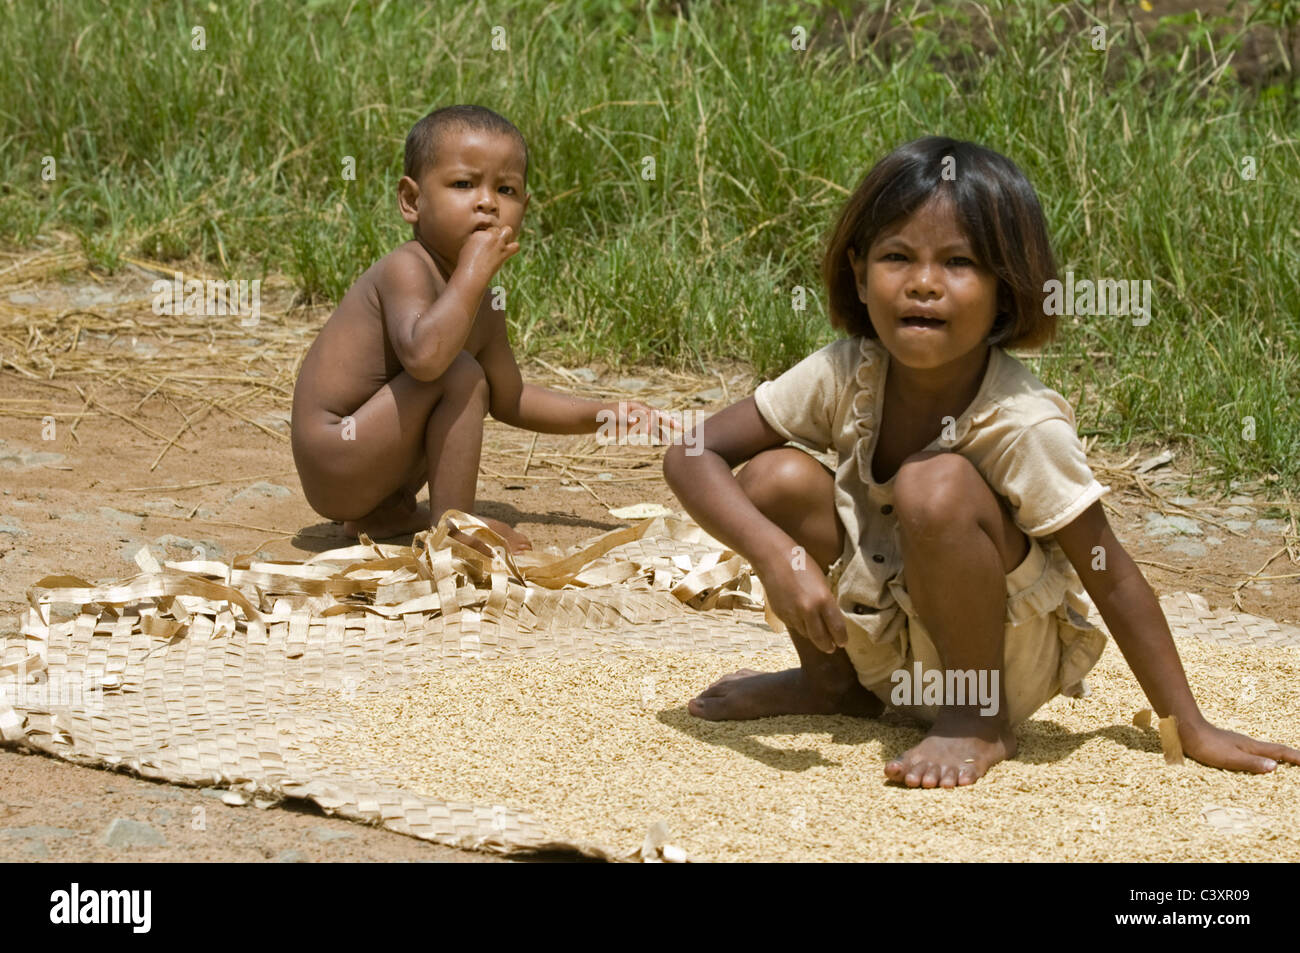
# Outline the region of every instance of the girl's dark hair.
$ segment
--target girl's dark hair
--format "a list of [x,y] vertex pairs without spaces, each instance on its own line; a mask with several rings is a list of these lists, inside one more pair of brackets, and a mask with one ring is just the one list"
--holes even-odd
[[876,336],[865,305],[859,299],[856,281],[847,253],[851,247],[858,258],[865,257],[881,230],[908,216],[935,196],[947,198],[980,263],[992,271],[998,279],[997,317],[987,341],[1000,346],[1037,347],[1050,341],[1056,330],[1056,316],[1044,312],[1044,283],[1058,276],[1043,213],[1034,190],[1020,169],[1005,156],[970,142],[932,135],[900,146],[872,167],[848,200],[829,239],[822,267],[832,327],[846,329],[851,335]]

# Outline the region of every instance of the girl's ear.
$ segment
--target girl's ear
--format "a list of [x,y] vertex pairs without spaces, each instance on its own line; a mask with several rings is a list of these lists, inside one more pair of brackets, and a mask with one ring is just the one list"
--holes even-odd
[[1008,337],[1010,326],[1013,320],[1014,299],[1009,288],[1000,283],[997,295],[995,320],[992,326],[987,341],[991,343],[1000,343]]
[[866,277],[867,265],[866,256],[859,257],[855,252],[851,245],[847,250],[847,256],[850,266],[855,278],[855,284],[860,296],[865,292],[867,282]]

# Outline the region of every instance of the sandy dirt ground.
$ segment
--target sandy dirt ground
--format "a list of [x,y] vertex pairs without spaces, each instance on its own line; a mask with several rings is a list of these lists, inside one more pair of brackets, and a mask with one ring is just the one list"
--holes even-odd
[[[158,329],[182,321],[149,312],[149,284],[158,275],[133,268],[114,279],[95,278],[65,262],[70,275],[25,266],[31,253],[0,261],[0,631],[16,632],[27,588],[47,574],[69,573],[95,582],[134,575],[133,553],[145,544],[160,558],[189,558],[198,547],[211,559],[256,552],[297,559],[346,543],[340,528],[311,512],[298,487],[287,436],[289,400],[296,361],[328,312],[288,307],[251,329],[214,329],[231,318],[199,319],[202,332],[179,338]],[[491,855],[459,851],[327,816],[310,805],[231,806],[213,792],[157,783],[0,748],[0,861],[492,861]],[[1145,494],[1130,480],[1109,479],[1112,524],[1159,594],[1189,589],[1204,594],[1212,607],[1231,607],[1235,591],[1243,611],[1300,625],[1300,589],[1295,578],[1241,583],[1253,574],[1284,575],[1298,570],[1284,546],[1290,510],[1277,482],[1242,483],[1226,495],[1186,483],[1177,458],[1145,475],[1165,503]],[[536,549],[561,548],[624,524],[608,510],[633,503],[657,503],[680,510],[659,469],[663,447],[600,446],[594,437],[534,435],[487,420],[478,512],[511,523],[530,536]],[[756,380],[744,367],[720,367],[706,375],[669,374],[660,369],[560,368],[550,362],[524,366],[526,380],[600,399],[636,398],[670,410],[714,411],[752,392]],[[1161,448],[1135,447],[1121,456],[1093,453],[1093,462],[1135,465]]]

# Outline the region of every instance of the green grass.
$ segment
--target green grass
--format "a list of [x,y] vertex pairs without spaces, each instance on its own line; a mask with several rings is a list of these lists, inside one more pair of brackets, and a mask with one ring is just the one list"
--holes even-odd
[[[738,357],[773,375],[831,338],[817,272],[821,244],[845,196],[873,161],[903,140],[936,132],[980,141],[1015,158],[1040,191],[1061,265],[1081,277],[1151,278],[1154,320],[1142,329],[1116,318],[1064,319],[1057,343],[1028,364],[1075,404],[1082,432],[1100,434],[1104,445],[1178,440],[1216,480],[1300,475],[1300,381],[1295,344],[1300,330],[1300,114],[1286,78],[1246,87],[1224,58],[1242,45],[1237,20],[1168,16],[1138,39],[1126,15],[1108,24],[1109,50],[1094,52],[1087,29],[1102,12],[1072,3],[893,4],[885,34],[869,37],[884,4],[689,4],[689,17],[627,0],[410,5],[388,2],[118,4],[103,0],[0,1],[0,241],[22,245],[57,227],[79,235],[92,262],[111,271],[125,254],[194,262],[234,277],[287,272],[306,296],[333,302],[373,260],[410,236],[393,200],[406,130],[430,108],[455,102],[480,102],[511,118],[528,138],[533,157],[523,251],[506,266],[516,352],[685,366]],[[1256,157],[1257,179],[1244,181],[1236,170],[1245,155]],[[808,28],[808,51],[789,48],[794,25]],[[791,310],[793,286],[808,288],[808,310]],[[57,180],[41,181],[42,156],[57,159]],[[492,50],[492,27],[505,26],[508,51]],[[194,25],[206,29],[206,51],[190,49]],[[356,157],[356,181],[342,179],[343,156]],[[656,179],[641,179],[644,155],[655,157]],[[1255,418],[1255,439],[1242,438],[1245,416]]]

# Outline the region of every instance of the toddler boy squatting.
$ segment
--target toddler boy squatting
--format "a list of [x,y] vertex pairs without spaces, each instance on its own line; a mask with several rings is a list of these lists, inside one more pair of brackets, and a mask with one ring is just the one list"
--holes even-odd
[[[613,421],[621,432],[650,432],[665,439],[681,428],[673,419],[638,401],[604,402],[589,400],[523,382],[508,340],[506,310],[492,307],[494,296],[486,295],[502,265],[520,249],[518,238],[530,196],[525,190],[529,151],[520,131],[506,119],[483,107],[459,105],[436,110],[417,122],[406,138],[403,176],[397,186],[399,212],[412,227],[412,238],[372,265],[348,290],[304,358],[294,394],[291,429],[293,455],[307,501],[322,517],[343,522],[345,533],[381,539],[431,528],[448,508],[473,513],[486,414],[513,427],[551,434],[595,433]],[[500,520],[479,516],[516,552],[531,548],[528,538]],[[430,503],[417,506],[416,495],[426,484]],[[473,546],[471,539],[458,531],[451,535]]]

